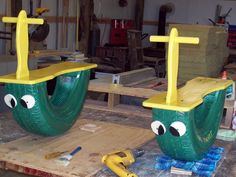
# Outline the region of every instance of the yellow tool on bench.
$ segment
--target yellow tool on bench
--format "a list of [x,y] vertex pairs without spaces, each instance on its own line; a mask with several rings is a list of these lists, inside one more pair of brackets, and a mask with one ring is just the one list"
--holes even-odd
[[120,177],[138,177],[137,175],[127,170],[126,167],[134,163],[136,158],[141,156],[144,154],[144,150],[140,150],[136,149],[137,150],[130,150],[116,151],[103,156],[102,161],[102,163],[106,165],[108,167],[116,174]]

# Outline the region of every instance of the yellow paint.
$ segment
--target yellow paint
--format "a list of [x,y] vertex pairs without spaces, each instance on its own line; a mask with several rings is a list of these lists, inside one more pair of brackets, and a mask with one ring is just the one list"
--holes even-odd
[[229,86],[233,84],[233,81],[229,80],[216,79],[210,78],[200,77],[198,77],[194,79],[187,82],[185,86],[177,90],[177,99],[175,103],[170,104],[166,104],[166,100],[167,94],[166,92],[156,95],[145,101],[143,103],[144,106],[154,108],[158,108],[168,110],[174,110],[178,111],[185,112],[189,111],[199,105],[203,102],[203,97],[210,93],[220,90],[226,89]]
[[47,8],[36,8],[36,10],[35,10],[38,15],[42,14],[46,12],[49,12],[49,9]]
[[29,78],[28,59],[28,50],[29,46],[28,41],[28,24],[43,24],[43,19],[29,18],[27,18],[27,16],[26,12],[22,10],[19,14],[17,18],[13,17],[3,17],[2,20],[3,22],[8,23],[16,23],[16,44],[17,58],[18,62],[16,74],[16,79],[25,79]]
[[82,63],[70,62],[63,62],[61,63],[52,65],[48,67],[41,69],[35,70],[31,70],[29,73],[29,78],[14,79],[16,78],[16,75],[15,74],[11,74],[3,76],[0,77],[0,82],[7,83],[27,84],[35,84],[46,81],[50,80],[60,75],[68,73],[86,70],[94,68],[98,65],[94,64]]
[[233,81],[229,80],[216,79],[199,77],[187,82],[185,86],[178,90],[177,89],[178,68],[179,58],[179,43],[192,44],[199,44],[199,38],[185,37],[178,37],[178,32],[176,28],[173,28],[171,31],[170,36],[151,36],[150,41],[153,42],[169,42],[168,49],[168,88],[167,92],[164,92],[153,97],[143,102],[143,106],[168,110],[182,111],[184,112],[189,111],[197,106],[203,102],[203,97],[210,93],[220,90],[226,89],[229,86],[233,84]]
[[28,24],[43,24],[43,19],[29,18],[27,18],[27,14],[23,9],[19,14],[17,18],[13,17],[4,17],[3,16],[2,21],[8,23],[16,23],[16,41],[17,59],[18,61],[16,74],[12,74],[3,76],[0,77],[0,82],[7,83],[30,84],[34,84],[45,81],[53,79],[53,78],[62,74],[86,70],[93,68],[94,68],[98,65],[94,64],[82,64],[69,62],[65,62],[53,65],[47,68],[36,70],[29,71],[28,66],[28,50],[29,46],[28,41]]
[[168,59],[167,57],[168,65],[168,88],[166,100],[166,104],[174,104],[177,100],[177,80],[178,74],[179,54],[179,43],[192,44],[198,44],[199,42],[199,38],[187,37],[178,37],[178,32],[176,28],[173,28],[170,33],[170,36],[151,36],[150,41],[153,42],[167,42],[169,43],[168,48]]

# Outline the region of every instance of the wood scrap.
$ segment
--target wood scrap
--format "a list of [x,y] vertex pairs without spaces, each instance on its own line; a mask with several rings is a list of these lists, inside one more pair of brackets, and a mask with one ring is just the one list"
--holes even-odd
[[192,171],[188,171],[183,169],[172,167],[171,166],[171,171],[170,171],[172,174],[183,175],[191,176],[192,175]]
[[114,74],[112,79],[112,83],[125,85],[129,85],[135,82],[139,82],[143,80],[145,80],[150,78],[154,79],[153,78],[155,75],[155,70],[153,68],[147,67],[149,68],[145,68],[129,71],[116,74]]
[[[80,119],[69,132],[61,136],[53,137],[42,137],[34,135],[30,135],[11,142],[0,145],[0,167],[2,168],[20,172],[37,176],[78,177],[78,176],[85,177],[91,176],[95,174],[103,168],[101,161],[102,155],[106,154],[117,149],[124,149],[128,148],[132,149],[141,146],[146,142],[154,138],[154,135],[151,130],[141,128],[126,126],[110,123],[85,119]],[[55,162],[54,159],[48,160],[45,159],[45,155],[54,152],[59,152],[70,151],[79,145],[82,147],[81,151],[74,156],[67,167],[62,166]],[[94,124],[98,127],[102,127],[94,133],[87,131],[81,130],[77,127],[85,126],[87,124]]]

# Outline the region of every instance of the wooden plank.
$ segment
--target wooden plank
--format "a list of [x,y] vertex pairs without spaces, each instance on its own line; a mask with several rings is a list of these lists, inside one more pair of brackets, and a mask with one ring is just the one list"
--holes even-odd
[[29,58],[43,57],[52,56],[68,55],[70,55],[74,53],[71,51],[55,50],[34,50],[33,52],[29,53]]
[[90,91],[99,92],[108,93],[112,93],[122,95],[132,96],[137,97],[144,98],[148,98],[157,94],[161,92],[157,91],[156,91],[152,89],[139,88],[127,87],[123,87],[123,86],[118,84],[114,84],[104,83],[94,82],[91,80],[89,84],[88,90]]
[[[8,143],[0,145],[0,163],[2,168],[16,170],[20,171],[21,173],[36,174],[44,177],[49,175],[53,176],[74,177],[82,176],[81,177],[91,176],[101,170],[103,166],[101,162],[102,155],[118,149],[135,148],[154,138],[154,134],[150,130],[141,128],[131,127],[110,123],[90,120],[80,119],[70,131],[61,136],[53,137],[42,137],[34,135],[30,135]],[[70,151],[78,146],[82,146],[82,150],[74,156],[69,165],[65,167],[56,161],[55,159],[49,160],[43,159],[46,154],[58,151]],[[94,133],[86,131],[80,129],[87,124],[91,124],[101,128]]]
[[142,31],[143,22],[144,6],[144,0],[136,0],[135,13],[135,23],[136,29]]
[[135,82],[137,82],[142,81],[147,79],[152,78],[155,76],[155,72],[154,68],[152,68],[148,67],[150,68],[145,68],[129,71],[116,74],[113,75],[112,82],[113,83],[125,85],[129,85]]
[[173,174],[180,175],[184,175],[191,176],[192,175],[192,171],[187,171],[183,169],[172,167],[171,168],[171,173]]

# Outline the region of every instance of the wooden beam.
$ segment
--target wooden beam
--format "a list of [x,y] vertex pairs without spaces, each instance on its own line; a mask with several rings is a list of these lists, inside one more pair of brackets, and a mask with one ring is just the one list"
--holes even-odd
[[[111,24],[111,19],[109,18],[98,18],[97,21],[97,23],[102,24]],[[153,26],[157,26],[158,25],[158,21],[150,20],[144,20],[143,23],[143,25]],[[173,22],[170,22],[166,24],[172,23]]]
[[99,92],[108,93],[112,93],[120,95],[124,95],[137,97],[144,98],[150,98],[150,97],[162,92],[160,92],[152,89],[139,88],[125,87],[121,85],[117,84],[113,84],[103,83],[96,82],[92,80],[91,80],[89,84],[88,90],[90,91]]
[[[109,18],[98,18],[96,22],[100,24],[111,24],[111,19]],[[156,26],[158,25],[158,21],[144,20],[143,23],[143,25],[152,26]],[[44,16],[46,20],[47,18],[48,23],[56,23],[57,21],[57,17],[55,16]],[[69,17],[68,18],[68,23],[76,23],[76,18],[78,17],[71,16]],[[63,18],[64,17],[60,16],[58,18],[58,23],[62,23],[63,22]],[[0,18],[4,17],[5,16],[7,15],[1,14],[0,13]],[[166,23],[169,24],[174,24],[174,22],[168,22],[170,23]]]
[[69,8],[69,0],[63,0],[62,3],[63,7],[62,8],[62,23],[61,38],[61,47],[63,48],[67,48],[68,44],[67,46],[68,42],[68,24]]
[[79,41],[79,49],[84,53],[87,58],[88,54],[88,50],[89,46],[90,33],[91,27],[92,17],[94,13],[94,5],[93,0],[81,0],[79,1],[80,5],[80,22],[79,29],[80,27],[79,36],[80,36]]
[[11,12],[11,16],[15,16],[13,17],[18,16],[19,13],[22,8],[22,0],[11,0],[11,10],[12,8]]
[[136,0],[135,15],[135,23],[136,29],[142,31],[143,22],[144,8],[144,0]]
[[155,76],[155,72],[154,68],[148,67],[149,68],[145,68],[129,71],[116,74],[113,74],[112,81],[112,83],[120,84],[125,85],[129,85],[133,83],[136,83],[141,81],[153,79]]
[[[11,16],[12,14],[12,1],[8,1],[10,0],[6,1],[5,8],[5,16]],[[12,40],[6,40],[5,45],[5,54],[9,54],[9,52],[12,48]],[[5,27],[5,32],[11,32],[12,34],[12,24],[6,24]]]

